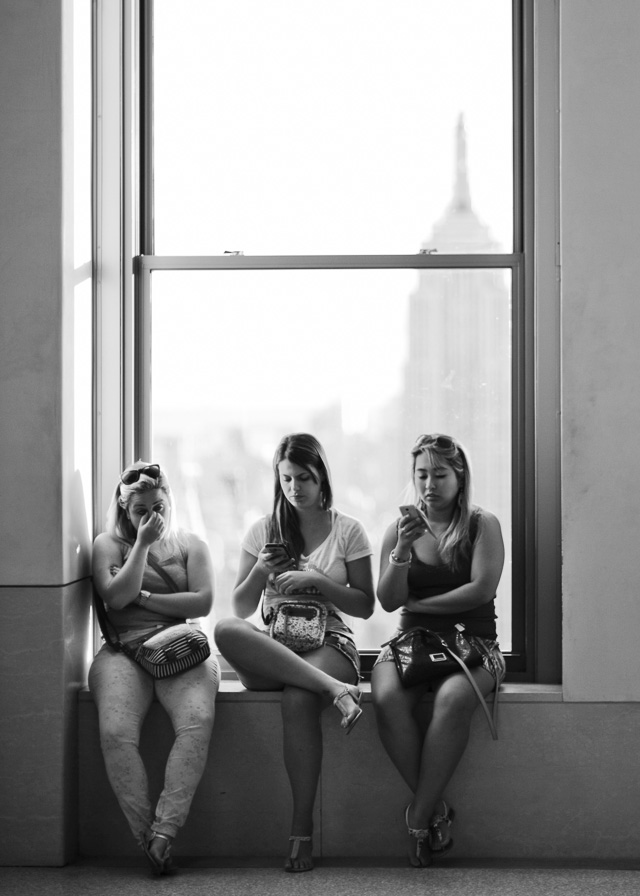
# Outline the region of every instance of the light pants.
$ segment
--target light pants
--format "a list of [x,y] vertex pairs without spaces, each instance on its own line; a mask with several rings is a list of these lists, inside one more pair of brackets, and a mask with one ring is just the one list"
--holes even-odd
[[[192,669],[167,679],[157,680],[124,654],[104,645],[94,659],[89,674],[89,686],[98,709],[101,745],[109,781],[136,840],[142,845],[152,832],[174,837],[187,818],[193,797],[205,767],[214,719],[214,709],[219,680],[219,669],[216,659],[212,657]],[[175,740],[166,765],[163,791],[153,814],[148,792],[148,779],[139,751],[141,729],[154,697],[154,692],[170,718],[175,734]]]

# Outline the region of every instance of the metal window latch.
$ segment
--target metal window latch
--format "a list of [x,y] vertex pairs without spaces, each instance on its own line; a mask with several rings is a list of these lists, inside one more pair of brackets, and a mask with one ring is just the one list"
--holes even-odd
[[437,254],[437,248],[424,248],[420,249],[418,254],[425,255]]
[[238,250],[226,250],[222,253],[225,255],[242,256],[243,256],[245,252]]

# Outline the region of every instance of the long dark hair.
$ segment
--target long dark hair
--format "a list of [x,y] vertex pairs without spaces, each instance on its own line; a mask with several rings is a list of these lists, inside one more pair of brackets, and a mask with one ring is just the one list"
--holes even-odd
[[279,465],[281,461],[286,460],[306,470],[321,488],[322,509],[330,509],[333,502],[333,496],[329,466],[323,447],[314,436],[306,433],[294,433],[284,436],[281,440],[273,457],[274,485],[274,503],[268,531],[270,541],[287,541],[297,560],[303,552],[304,542],[301,532],[297,513],[286,498],[283,492],[280,481]]
[[465,450],[459,442],[450,436],[439,434],[420,435],[411,451],[412,461],[412,487],[416,502],[419,498],[415,482],[415,471],[417,458],[423,453],[428,455],[431,464],[435,467],[447,465],[453,469],[459,485],[458,499],[451,522],[439,541],[439,552],[443,560],[454,569],[458,568],[470,554],[476,536],[479,520],[476,509],[471,503],[471,469]]

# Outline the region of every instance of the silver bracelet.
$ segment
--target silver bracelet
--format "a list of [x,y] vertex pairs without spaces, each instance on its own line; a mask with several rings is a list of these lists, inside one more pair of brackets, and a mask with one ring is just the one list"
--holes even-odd
[[411,556],[405,560],[400,560],[397,558],[392,550],[389,555],[389,561],[390,565],[400,568],[405,568],[411,566]]
[[151,597],[151,593],[145,590],[141,590],[139,594],[136,598],[134,602],[138,604],[139,606],[143,607],[149,601]]

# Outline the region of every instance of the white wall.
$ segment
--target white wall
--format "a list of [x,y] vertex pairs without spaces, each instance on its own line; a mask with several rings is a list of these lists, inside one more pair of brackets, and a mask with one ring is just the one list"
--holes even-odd
[[640,286],[640,4],[635,0],[560,0],[560,31],[562,400],[562,499],[564,696],[568,700],[619,701],[640,700],[640,611],[638,563],[640,536],[637,471],[640,428]]

